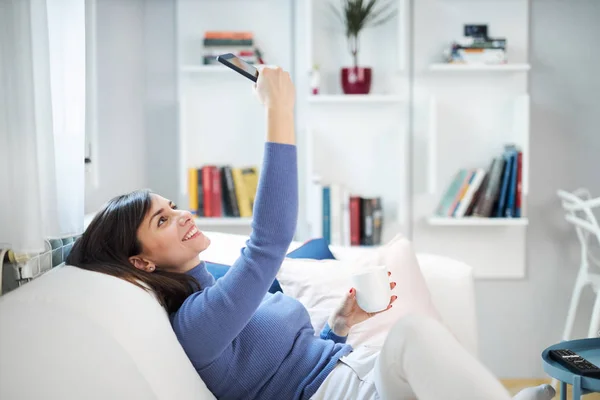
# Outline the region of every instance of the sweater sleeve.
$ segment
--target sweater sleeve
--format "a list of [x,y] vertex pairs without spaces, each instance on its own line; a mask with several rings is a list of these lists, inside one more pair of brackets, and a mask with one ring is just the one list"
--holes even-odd
[[331,340],[335,342],[336,343],[346,343],[347,337],[348,336],[339,336],[335,334],[331,328],[327,322],[320,333],[320,338],[326,340]]
[[226,348],[248,323],[270,287],[284,259],[295,232],[297,220],[298,206],[297,147],[292,145],[267,142],[265,146],[263,163],[253,209],[252,232],[239,257],[225,275],[210,287],[189,296],[172,318],[173,327],[189,358],[197,364],[208,365]]

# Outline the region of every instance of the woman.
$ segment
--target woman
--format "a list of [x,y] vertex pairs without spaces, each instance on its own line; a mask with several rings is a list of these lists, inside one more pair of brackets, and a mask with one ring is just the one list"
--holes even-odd
[[67,262],[76,266],[117,276],[152,292],[169,313],[174,331],[196,369],[210,390],[220,399],[392,399],[415,395],[421,399],[509,399],[508,394],[489,372],[463,350],[447,330],[434,320],[418,316],[403,318],[390,333],[380,353],[364,349],[353,350],[345,341],[351,327],[371,316],[358,307],[352,289],[319,336],[315,336],[307,311],[299,302],[280,293],[271,295],[267,292],[284,258],[295,233],[298,208],[297,156],[294,129],[294,89],[289,74],[278,68],[263,68],[254,89],[266,109],[267,131],[263,164],[254,206],[252,233],[240,256],[225,276],[215,282],[198,255],[209,246],[210,240],[197,229],[189,212],[180,210],[170,201],[147,191],[138,191],[112,199],[94,219],[72,250]]

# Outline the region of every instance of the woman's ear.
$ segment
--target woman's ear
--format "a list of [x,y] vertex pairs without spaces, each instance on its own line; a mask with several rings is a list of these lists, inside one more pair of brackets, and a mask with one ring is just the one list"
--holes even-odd
[[148,260],[146,260],[138,256],[133,256],[129,258],[130,263],[136,268],[143,271],[148,272],[153,272],[156,268],[155,264]]

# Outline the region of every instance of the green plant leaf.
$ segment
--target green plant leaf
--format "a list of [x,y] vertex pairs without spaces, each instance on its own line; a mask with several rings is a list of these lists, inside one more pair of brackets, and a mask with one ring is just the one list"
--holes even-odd
[[369,26],[374,27],[372,26],[377,26],[383,24],[387,22],[393,18],[398,14],[395,10],[391,12],[388,15],[384,16],[377,20],[374,19],[380,15],[374,16],[367,21],[368,25]]

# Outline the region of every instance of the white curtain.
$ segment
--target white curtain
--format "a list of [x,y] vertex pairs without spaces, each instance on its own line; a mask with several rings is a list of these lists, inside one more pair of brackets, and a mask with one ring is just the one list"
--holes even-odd
[[85,88],[85,6],[83,0],[0,0],[0,248],[10,248],[22,252],[38,252],[44,250],[44,239],[64,237],[81,233],[83,228],[84,198]]

